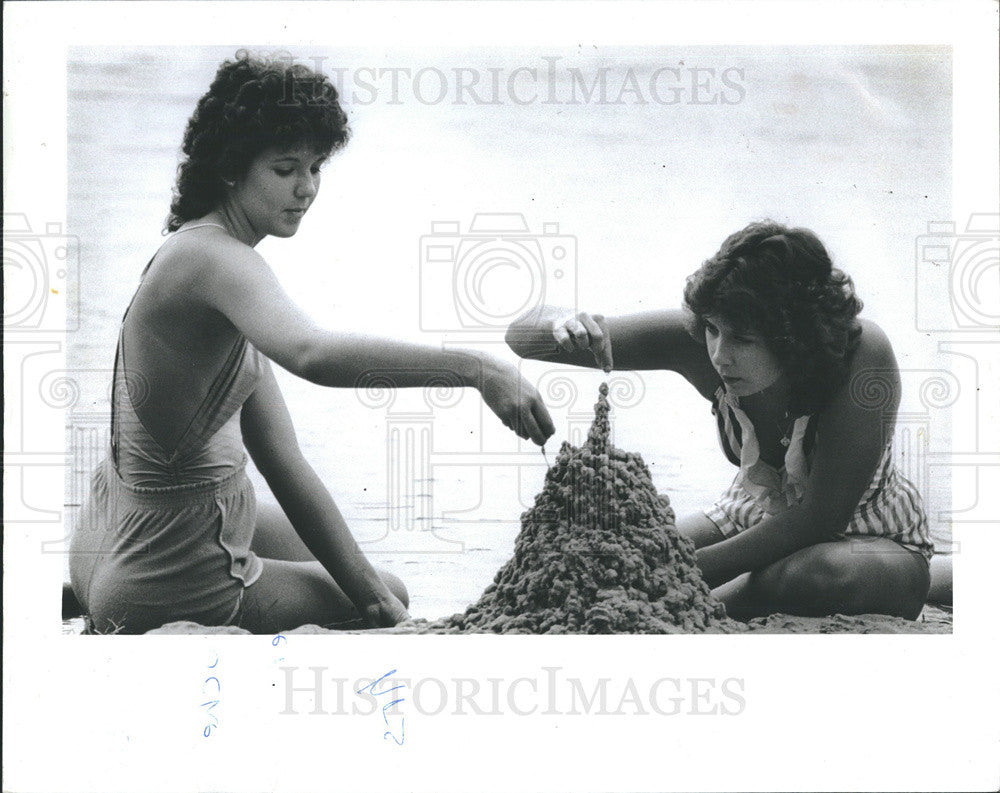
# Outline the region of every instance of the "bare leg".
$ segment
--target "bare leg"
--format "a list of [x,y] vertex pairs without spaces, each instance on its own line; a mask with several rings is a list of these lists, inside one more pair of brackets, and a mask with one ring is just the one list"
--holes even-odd
[[[264,569],[259,579],[244,591],[244,598],[237,624],[255,633],[272,633],[308,624],[332,627],[341,626],[360,627],[360,615],[352,603],[319,562],[295,562],[262,558]],[[397,577],[379,569],[379,574],[392,591],[404,604],[408,606],[408,596],[405,587]]]
[[730,616],[741,619],[781,612],[801,616],[825,616],[837,613],[850,614],[874,613],[916,619],[926,601],[930,579],[927,564],[919,554],[908,550],[885,538],[874,537],[822,543],[803,549],[759,571],[743,574],[712,591],[725,605]]
[[696,549],[720,542],[726,538],[715,524],[704,513],[695,513],[684,518],[676,523],[677,530],[682,534],[692,540]]
[[[315,558],[298,535],[279,506],[267,504],[258,506],[257,524],[251,548],[264,562],[264,571],[259,579],[245,591],[239,624],[256,633],[276,632],[307,624],[329,625],[359,620],[360,616],[354,606],[325,569]],[[378,574],[405,606],[409,605],[408,591],[400,579],[388,571],[377,569]]]
[[317,561],[297,533],[279,505],[271,504],[258,504],[256,526],[250,549],[263,558],[289,561],[310,562]]
[[952,588],[953,584],[952,571],[952,555],[936,555],[932,557],[930,566],[931,586],[928,595],[928,602],[941,605],[952,606]]

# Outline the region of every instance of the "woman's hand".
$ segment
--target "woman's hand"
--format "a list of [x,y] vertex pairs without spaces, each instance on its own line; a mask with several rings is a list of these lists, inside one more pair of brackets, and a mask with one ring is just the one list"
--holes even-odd
[[375,602],[369,604],[362,609],[362,616],[367,626],[373,628],[391,627],[397,624],[411,619],[407,609],[398,598],[390,592],[387,596]]
[[577,314],[555,320],[552,324],[553,337],[559,346],[567,352],[589,351],[599,366],[608,374],[613,368],[611,339],[607,321],[603,315],[581,312]]
[[484,359],[484,365],[479,389],[484,401],[506,426],[522,438],[531,440],[541,447],[556,430],[548,410],[537,391],[511,364],[494,359]]

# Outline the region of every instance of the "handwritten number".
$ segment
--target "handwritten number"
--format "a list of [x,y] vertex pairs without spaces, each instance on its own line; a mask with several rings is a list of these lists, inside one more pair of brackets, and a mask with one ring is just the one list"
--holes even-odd
[[[219,724],[219,718],[211,711],[220,703],[219,699],[202,702],[201,707],[207,707],[206,715],[214,722],[206,725],[203,730],[203,737],[207,738],[211,736],[213,728],[217,728]],[[221,683],[218,677],[213,675],[205,678],[202,687],[202,692],[205,696],[205,686],[211,682],[215,683],[217,689],[216,694],[218,695],[221,691]],[[215,669],[219,662],[219,657],[217,654],[214,662],[207,667],[209,669]]]
[[388,722],[386,714],[386,710],[392,708],[396,704],[400,703],[405,700],[401,698],[402,699],[397,699],[383,706],[382,711],[384,721],[388,726]]
[[[376,690],[376,686],[383,681],[395,674],[397,670],[393,669],[369,684],[357,690],[356,693],[360,694],[366,690],[370,690],[371,694],[377,696],[387,694],[405,687],[402,683],[382,690]],[[401,717],[401,733],[399,739],[394,735],[390,729],[383,733],[383,740],[390,736],[399,747],[403,745],[405,738],[404,720]],[[386,711],[395,705],[406,700],[403,698],[398,698],[382,706],[382,714],[384,722],[388,727],[388,719],[386,715]]]
[[358,690],[356,693],[360,694],[366,689],[370,689],[372,694],[377,695],[387,693],[402,687],[401,685],[388,689],[385,691],[375,691],[374,686],[396,673],[397,669],[393,669],[374,681]]
[[383,735],[383,741],[387,737],[392,737],[393,741],[399,746],[402,746],[405,740],[405,719],[401,719],[401,736],[397,739],[395,735],[390,731],[386,731]]

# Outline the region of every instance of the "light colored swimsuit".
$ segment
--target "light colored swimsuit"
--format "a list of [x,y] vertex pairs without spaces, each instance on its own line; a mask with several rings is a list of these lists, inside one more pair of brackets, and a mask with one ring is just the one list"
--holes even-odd
[[240,335],[176,447],[165,451],[145,429],[132,401],[141,399],[141,381],[125,370],[124,317],[118,343],[112,389],[111,445],[108,455],[93,475],[90,494],[71,542],[70,575],[74,591],[99,632],[140,633],[173,620],[192,620],[207,625],[229,624],[240,611],[244,589],[260,577],[263,562],[249,549],[257,519],[254,490],[244,471],[246,459],[240,427],[240,408],[255,389],[262,368],[260,354]]
[[[728,459],[740,468],[731,486],[705,514],[728,537],[755,525],[769,515],[777,514],[800,502],[804,494],[816,440],[816,417],[804,416],[796,418],[791,431],[783,466],[779,471],[761,459],[759,446],[752,423],[735,398],[720,385],[715,394],[713,413],[717,419],[720,443]],[[841,536],[883,536],[929,559],[934,553],[927,520],[918,491],[896,468],[892,460],[892,439],[890,435],[871,481]]]

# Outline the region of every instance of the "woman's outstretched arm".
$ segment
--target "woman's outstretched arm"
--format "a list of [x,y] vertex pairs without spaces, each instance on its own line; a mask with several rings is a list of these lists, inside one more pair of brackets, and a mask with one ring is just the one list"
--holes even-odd
[[505,341],[521,357],[591,368],[630,370],[671,370],[682,374],[702,393],[711,395],[720,380],[711,365],[705,346],[696,342],[688,333],[681,310],[652,311],[612,317],[584,312],[575,313],[555,306],[543,306],[525,313],[508,328]]
[[255,391],[243,406],[241,424],[244,441],[251,456],[292,525],[305,544],[346,594],[371,627],[391,626],[409,617],[406,608],[395,596],[374,569],[359,547],[328,490],[302,455],[286,405],[269,364],[265,362],[264,371]]
[[290,299],[265,261],[255,250],[221,233],[208,241],[200,255],[203,260],[192,264],[190,292],[221,313],[261,352],[290,372],[319,385],[334,387],[367,387],[374,379],[394,387],[421,387],[444,382],[459,387],[478,388],[485,402],[503,423],[522,437],[541,445],[555,432],[552,420],[536,389],[521,377],[514,366],[476,351],[450,351],[430,346],[321,328]]
[[[760,569],[805,547],[833,539],[846,528],[873,476],[883,453],[888,433],[892,433],[900,398],[899,370],[888,337],[872,322],[862,322],[863,332],[860,344],[853,357],[848,377],[818,419],[816,449],[802,502],[779,514],[768,517],[755,526],[732,537],[697,550],[698,564],[705,579],[711,586],[719,585],[744,572]],[[878,392],[877,405],[865,400],[867,395]]]

